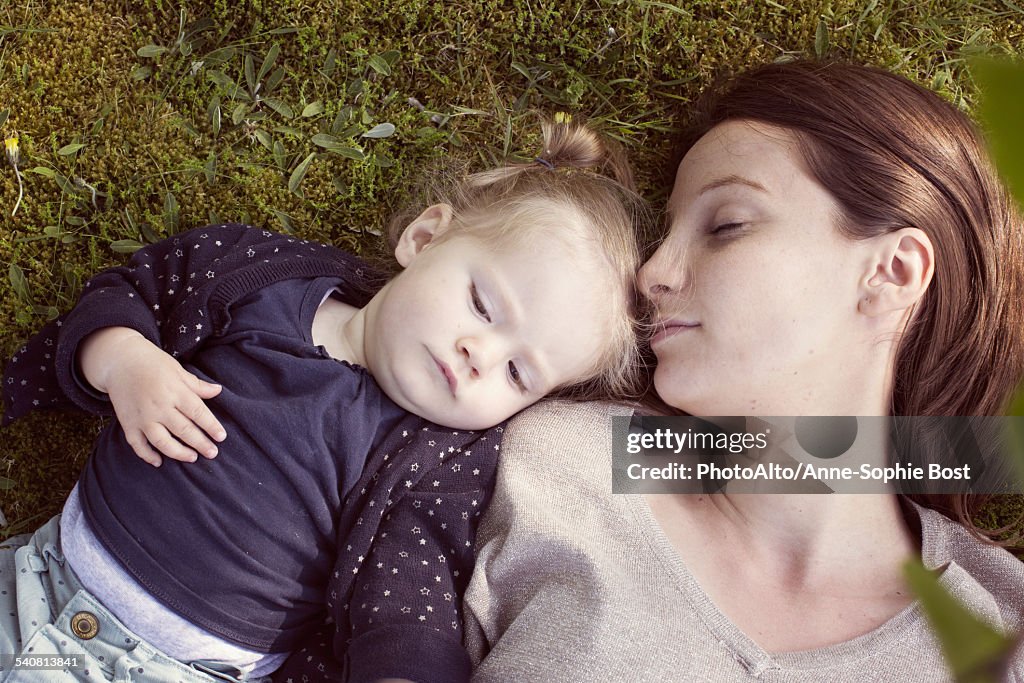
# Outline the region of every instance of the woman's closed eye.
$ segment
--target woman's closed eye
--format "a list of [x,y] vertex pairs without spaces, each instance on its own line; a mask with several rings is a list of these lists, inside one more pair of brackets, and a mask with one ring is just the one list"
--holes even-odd
[[475,284],[471,284],[470,289],[472,305],[476,312],[488,322],[491,322],[491,316],[479,295]]
[[732,221],[719,224],[712,229],[709,233],[718,236],[724,236],[734,232],[744,227],[746,223],[739,221]]

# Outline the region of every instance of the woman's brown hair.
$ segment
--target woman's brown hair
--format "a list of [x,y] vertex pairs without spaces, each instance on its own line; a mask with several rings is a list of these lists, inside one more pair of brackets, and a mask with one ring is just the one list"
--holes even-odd
[[[753,120],[787,129],[795,136],[804,163],[813,178],[835,197],[842,210],[836,221],[841,232],[853,239],[865,239],[910,226],[924,230],[935,247],[935,276],[898,342],[890,414],[913,416],[1002,415],[1024,372],[1024,224],[1007,190],[994,171],[982,139],[971,119],[933,92],[889,71],[860,65],[800,60],[757,67],[709,90],[698,104],[693,122],[683,139],[681,156],[713,127],[727,120]],[[977,495],[910,496],[914,501],[942,512],[980,533],[972,520],[985,497]]]

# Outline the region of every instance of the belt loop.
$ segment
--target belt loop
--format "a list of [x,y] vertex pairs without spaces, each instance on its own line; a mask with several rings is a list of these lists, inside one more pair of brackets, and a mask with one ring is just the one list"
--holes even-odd
[[46,559],[35,552],[27,553],[27,557],[29,568],[35,573],[42,573],[47,571],[48,567]]

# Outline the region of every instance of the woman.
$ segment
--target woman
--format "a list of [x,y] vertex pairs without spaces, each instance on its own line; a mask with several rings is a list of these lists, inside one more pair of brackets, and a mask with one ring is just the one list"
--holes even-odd
[[[679,411],[699,415],[998,415],[1022,375],[1024,350],[1024,248],[1021,223],[982,151],[982,143],[966,117],[932,93],[888,72],[857,66],[797,62],[754,69],[711,96],[686,140],[668,210],[669,234],[641,272],[641,285],[656,309],[654,384],[661,399]],[[497,491],[478,538],[479,559],[466,600],[467,639],[476,662],[475,681],[694,680],[944,680],[950,676],[927,622],[904,582],[902,566],[914,556],[941,573],[940,582],[986,621],[1003,630],[1024,630],[1024,565],[1002,549],[980,541],[968,527],[974,498],[935,496],[915,501],[894,495],[612,495],[608,427],[614,408],[551,403],[519,416],[507,430]]]

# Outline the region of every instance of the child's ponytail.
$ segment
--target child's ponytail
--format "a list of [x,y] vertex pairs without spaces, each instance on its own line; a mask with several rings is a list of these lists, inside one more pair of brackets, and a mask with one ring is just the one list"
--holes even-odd
[[545,121],[541,124],[544,141],[543,151],[537,158],[538,162],[546,161],[556,170],[560,168],[590,169],[610,177],[629,190],[636,191],[631,168],[621,148],[600,136],[593,130],[583,125],[565,120],[556,122]]
[[589,127],[561,113],[555,120],[542,120],[541,127],[543,142],[541,149],[532,162],[507,164],[501,167],[473,174],[466,180],[471,187],[481,188],[500,181],[507,181],[521,173],[534,174],[546,171],[569,173],[583,171],[594,173],[613,181],[629,192],[636,192],[632,170],[621,148]]

